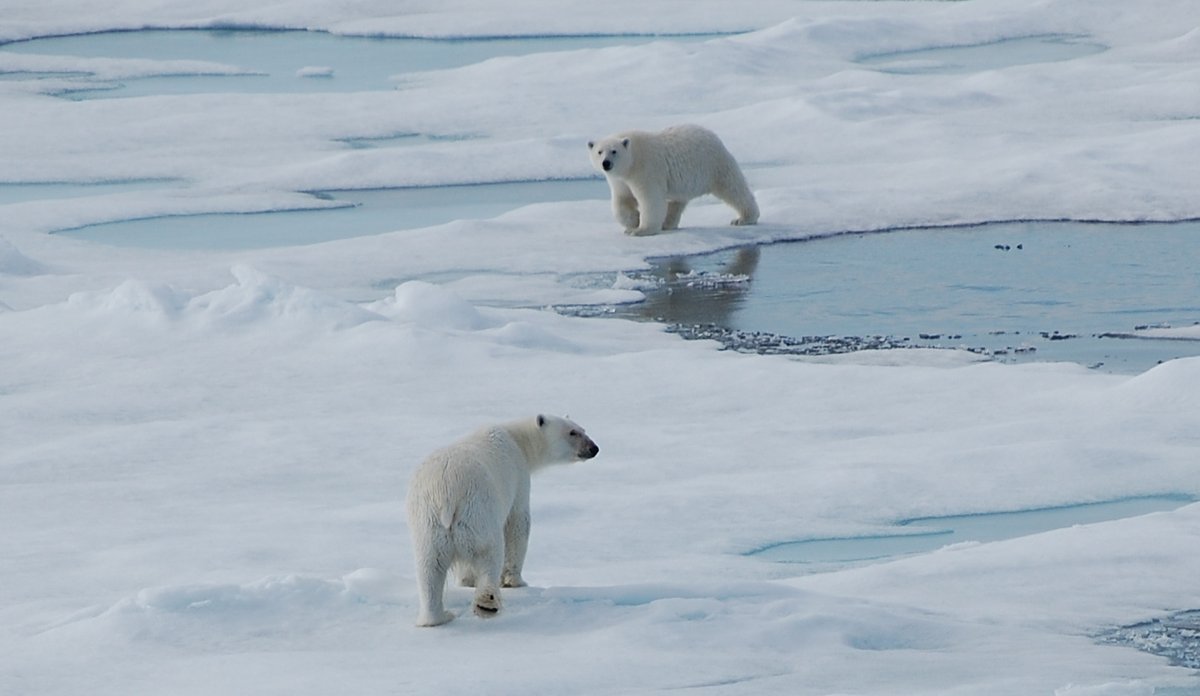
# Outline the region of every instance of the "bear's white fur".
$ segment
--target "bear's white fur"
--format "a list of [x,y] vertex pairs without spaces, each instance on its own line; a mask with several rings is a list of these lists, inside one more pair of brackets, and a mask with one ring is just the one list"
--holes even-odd
[[475,586],[473,609],[481,617],[494,616],[500,609],[500,587],[525,587],[522,572],[530,527],[530,472],[550,464],[595,458],[599,449],[579,425],[558,416],[541,416],[484,428],[430,455],[413,474],[407,497],[407,512],[413,541],[420,605],[417,626],[437,626],[455,618],[442,604],[448,570],[453,570],[463,586]]
[[611,190],[612,208],[617,221],[623,225],[627,234],[648,235],[677,228],[684,209],[690,200],[711,193],[735,209],[739,216],[730,222],[735,225],[749,225],[758,222],[759,208],[738,164],[715,133],[697,125],[677,125],[656,133],[633,131],[618,134],[588,143],[592,165],[605,175]]

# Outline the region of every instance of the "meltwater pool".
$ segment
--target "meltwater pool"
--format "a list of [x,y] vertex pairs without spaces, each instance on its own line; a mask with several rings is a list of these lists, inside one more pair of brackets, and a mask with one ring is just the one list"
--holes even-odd
[[1191,327],[1200,321],[1200,221],[1142,224],[1055,221],[999,223],[979,226],[896,230],[727,250],[699,256],[658,259],[650,272],[634,277],[643,286],[650,286],[645,302],[613,308],[615,315],[662,321],[688,337],[721,339],[730,349],[815,356],[867,348],[963,348],[998,361],[1073,361],[1104,371],[1136,373],[1173,358],[1200,355],[1200,340],[1147,338],[1138,330],[1151,327]]
[[[282,92],[344,92],[394,89],[396,77],[408,73],[459,67],[498,57],[637,44],[660,40],[697,41],[715,38],[718,34],[577,36],[452,39],[435,39],[346,36],[313,31],[232,29],[226,30],[159,30],[119,31],[34,39],[0,45],[0,52],[107,59],[137,59],[163,62],[160,75],[120,79],[101,79],[84,72],[0,72],[5,79],[49,79],[78,78],[59,89],[61,95],[74,99],[84,99],[225,92],[259,93]],[[208,63],[211,67],[171,65],[172,60]]]

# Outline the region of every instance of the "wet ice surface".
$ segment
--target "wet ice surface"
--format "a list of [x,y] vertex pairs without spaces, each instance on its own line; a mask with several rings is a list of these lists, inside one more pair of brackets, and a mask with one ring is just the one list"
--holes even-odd
[[1111,372],[1139,372],[1167,359],[1200,354],[1200,341],[1131,339],[1139,327],[1191,325],[1200,313],[1200,283],[1193,270],[1193,260],[1200,256],[1200,222],[1131,225],[1076,222],[1019,222],[960,228],[898,230],[880,234],[860,234],[660,260],[651,272],[635,279],[648,292],[645,303],[614,308],[618,315],[662,320],[686,338],[712,338],[737,351],[818,356],[862,350],[918,347],[961,348],[1000,361],[1068,360]]

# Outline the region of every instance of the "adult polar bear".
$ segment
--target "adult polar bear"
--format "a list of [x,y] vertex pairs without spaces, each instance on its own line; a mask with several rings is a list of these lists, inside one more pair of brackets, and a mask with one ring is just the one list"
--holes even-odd
[[525,587],[522,572],[530,527],[529,493],[531,472],[550,464],[592,459],[600,450],[579,425],[560,417],[539,415],[532,418],[484,428],[430,455],[414,473],[407,495],[407,512],[413,541],[420,605],[418,626],[437,626],[455,618],[442,604],[447,573],[452,568],[463,586],[475,586],[473,610],[480,617],[494,616],[500,609],[500,587]]
[[734,208],[739,215],[730,224],[749,225],[758,222],[759,209],[738,164],[715,133],[696,125],[677,125],[656,133],[633,131],[618,134],[588,143],[592,163],[606,178],[610,186],[614,216],[626,229],[626,234],[647,235],[677,228],[684,209],[691,199],[711,193]]

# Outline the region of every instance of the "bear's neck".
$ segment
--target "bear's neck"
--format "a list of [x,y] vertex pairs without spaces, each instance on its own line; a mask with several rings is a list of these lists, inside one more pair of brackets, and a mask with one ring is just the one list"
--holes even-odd
[[528,421],[517,421],[509,425],[506,430],[524,454],[529,467],[530,471],[543,467],[550,463],[547,459],[547,450],[544,438],[535,422],[531,425]]

